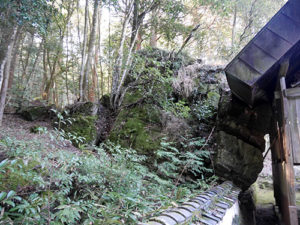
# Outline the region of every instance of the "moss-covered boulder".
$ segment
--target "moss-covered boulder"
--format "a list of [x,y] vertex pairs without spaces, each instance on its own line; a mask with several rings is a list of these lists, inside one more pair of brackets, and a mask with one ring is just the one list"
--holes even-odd
[[60,123],[62,127],[61,128],[66,134],[67,139],[72,140],[73,145],[77,146],[82,143],[83,144],[95,144],[97,137],[97,126],[96,126],[98,118],[98,114],[99,105],[95,103],[91,102],[77,102],[73,104],[68,106],[67,106],[62,114],[64,123]]
[[50,117],[51,113],[51,106],[30,106],[22,109],[21,113],[20,113],[23,118],[29,121],[34,121],[40,119],[44,119]]
[[77,103],[67,106],[66,108],[69,112],[70,115],[82,115],[95,116],[97,114],[98,110],[98,105],[92,102],[77,102]]
[[[97,136],[97,130],[96,126],[97,116],[90,116],[82,115],[78,114],[80,115],[73,115],[71,118],[72,123],[69,123],[62,128],[64,131],[73,135],[70,139],[71,139],[72,143],[76,146],[80,143],[83,143],[94,144],[95,141]],[[82,141],[81,138],[85,138]]]
[[159,114],[159,110],[152,106],[147,104],[145,105],[139,105],[130,109],[122,110],[117,117],[112,130],[109,137],[110,141],[117,143],[125,147],[130,147],[136,149],[140,154],[144,154],[146,155],[151,154],[160,147],[161,138],[163,137]]

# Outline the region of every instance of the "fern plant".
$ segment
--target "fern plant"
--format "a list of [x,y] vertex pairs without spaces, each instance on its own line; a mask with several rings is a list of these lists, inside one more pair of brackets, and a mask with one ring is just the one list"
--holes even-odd
[[[93,148],[80,154],[60,149],[49,150],[46,145],[39,140],[25,141],[18,141],[12,138],[7,137],[0,141],[1,148],[6,152],[8,158],[0,163],[0,177],[6,179],[0,179],[0,204],[2,215],[0,223],[5,224],[119,224],[137,224],[151,216],[155,215],[161,210],[175,203],[173,201],[181,201],[191,194],[191,187],[187,184],[176,186],[175,182],[186,162],[191,158],[196,161],[205,156],[200,154],[190,155],[178,150],[173,144],[165,140],[161,143],[161,147],[157,152],[156,169],[146,166],[149,161],[147,157],[139,155],[132,149],[127,149],[109,142]],[[188,168],[197,172],[202,171],[198,162]],[[11,185],[11,180],[15,180],[18,185]],[[193,146],[200,143],[188,142]]]

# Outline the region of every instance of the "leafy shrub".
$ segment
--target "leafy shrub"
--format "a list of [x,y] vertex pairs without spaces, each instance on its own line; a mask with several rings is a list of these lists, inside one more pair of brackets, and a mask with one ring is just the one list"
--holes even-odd
[[[185,168],[196,173],[206,170],[200,160],[204,155],[196,153],[179,152],[171,143],[163,142],[160,149],[157,153],[157,170],[150,170],[146,165],[148,159],[144,156],[138,155],[135,150],[122,148],[109,142],[96,147],[89,151],[84,151],[80,154],[63,150],[49,151],[45,145],[37,141],[18,141],[8,137],[0,142],[2,148],[7,154],[7,159],[0,163],[0,177],[12,176],[16,180],[25,180],[18,186],[9,185],[6,179],[1,179],[0,200],[0,205],[2,212],[1,222],[5,224],[48,224],[136,224],[144,218],[155,215],[161,209],[172,204],[172,199],[181,201],[191,193],[191,189],[201,182],[206,184],[205,178],[195,182],[177,186],[176,180],[187,162],[194,161]],[[197,140],[193,142],[189,140],[189,145],[195,147],[204,143]]]
[[195,116],[198,121],[207,121],[216,115],[216,108],[211,100],[207,99],[206,100],[200,101],[199,100],[193,108],[192,112],[194,116]]
[[[68,111],[63,111],[62,113],[57,110],[53,109],[51,109],[56,115],[57,119],[58,120],[53,123],[57,126],[54,129],[56,133],[61,139],[70,141],[71,142],[76,146],[80,146],[82,144],[86,141],[86,137],[84,137],[76,132],[77,131],[87,130],[88,130],[88,132],[87,137],[90,133],[94,133],[93,132],[89,132],[91,130],[89,126],[88,125],[92,123],[93,125],[95,118],[93,117],[84,118],[79,116],[77,119],[70,117]],[[82,129],[78,130],[79,129],[74,129],[75,131],[70,131],[69,132],[68,126],[73,126],[71,125],[76,124],[75,128],[82,127]],[[81,123],[83,122],[84,124]]]
[[48,132],[47,127],[39,126],[34,126],[30,128],[30,132],[34,133],[43,134],[47,133]]
[[163,107],[165,111],[171,112],[176,116],[181,118],[188,119],[190,118],[190,113],[191,109],[190,108],[185,101],[181,100],[175,103],[171,100],[169,100],[164,103]]
[[183,172],[184,173],[191,173],[196,177],[200,177],[200,181],[204,179],[203,173],[213,173],[212,169],[206,167],[204,161],[209,158],[210,152],[203,149],[204,145],[204,140],[200,138],[184,138],[183,136],[183,141],[181,143],[181,147],[186,151],[179,151],[175,146],[174,148],[174,143],[164,140],[161,144],[161,148],[157,151],[156,155],[157,155],[158,162],[161,161],[161,163],[157,163],[157,166],[160,173],[167,177],[175,178],[179,179]]

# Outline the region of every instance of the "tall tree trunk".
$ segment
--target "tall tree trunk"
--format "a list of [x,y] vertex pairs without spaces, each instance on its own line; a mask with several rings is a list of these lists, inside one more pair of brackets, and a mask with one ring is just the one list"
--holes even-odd
[[[128,6],[124,16],[124,21],[122,26],[121,39],[119,46],[118,53],[118,54],[114,68],[112,79],[111,97],[110,98],[111,106],[113,106],[114,107],[118,97],[117,98],[118,87],[120,82],[120,78],[122,71],[122,66],[124,57],[123,53],[124,49],[124,45],[126,37],[126,29],[129,23],[133,9],[133,7],[134,1],[132,1],[129,6]],[[131,40],[131,45],[134,44],[133,40],[132,42]],[[134,33],[137,34],[137,32]]]
[[98,39],[97,54],[96,53],[95,57],[97,56],[97,60],[95,59],[95,65],[97,65],[99,61],[100,68],[101,84],[101,92],[100,94],[100,89],[99,76],[97,76],[97,98],[98,100],[101,98],[99,97],[103,95],[103,69],[101,59],[101,28],[102,10],[102,0],[100,2],[100,6],[98,18]]
[[108,51],[109,51],[108,73],[108,89],[107,87],[108,94],[111,90],[111,97],[112,95],[112,86],[111,82],[112,76],[112,64],[111,60],[112,56],[111,51],[111,4],[110,0],[109,1],[109,28],[108,26],[109,35],[108,33],[109,37],[108,35],[109,43],[109,47]]
[[[0,43],[0,92],[4,78],[4,73],[5,67],[7,60],[8,52],[10,44],[11,43],[7,40],[11,40],[11,39],[15,34],[14,35],[15,30],[11,28],[4,23],[5,24],[1,24],[0,29],[0,34],[1,32],[0,38],[1,36]],[[1,20],[3,19],[2,17]]]
[[67,24],[67,28],[66,43],[66,64],[65,79],[66,91],[67,103],[69,106],[69,94],[68,79],[68,73],[69,67],[68,65],[69,61],[68,63],[69,59],[69,50],[68,46],[69,44],[68,42],[69,28]]
[[135,43],[138,35],[139,29],[137,32],[134,40],[130,47],[125,64],[124,65],[124,70],[122,71],[121,78],[118,84],[118,86],[115,93],[116,93],[115,96],[113,104],[113,109],[116,110],[118,109],[122,102],[122,98],[121,97],[122,95],[121,90],[123,86],[123,84],[127,76],[128,68],[131,63],[133,50],[134,50]]
[[155,9],[152,11],[151,18],[151,32],[150,41],[150,45],[152,48],[156,48],[157,46],[157,11],[159,10]]
[[142,37],[141,32],[138,32],[137,37],[136,46],[136,50],[138,50],[136,51],[141,50],[142,46]]
[[[86,63],[84,77],[87,78],[89,77],[90,69],[91,69],[92,55],[95,49],[95,41],[97,24],[98,10],[99,4],[99,0],[95,0],[94,3],[94,10],[93,14],[91,30],[88,47],[87,61]],[[85,94],[87,91],[87,89],[88,87],[87,84],[83,85],[83,93],[84,93],[81,100],[86,100]]]
[[[88,100],[92,102],[95,102],[96,97],[97,85],[96,87],[97,83],[97,70],[96,72],[97,68],[96,63],[94,63],[92,67],[91,76],[92,74],[91,84],[89,90],[89,98]],[[93,59],[96,60],[96,59],[97,58]]]
[[235,0],[234,10],[234,14],[232,27],[232,31],[231,44],[232,52],[233,52],[235,37],[236,22],[237,16],[237,3]]
[[132,27],[131,40],[131,44],[132,44],[136,35],[139,24],[139,16],[140,0],[134,0],[133,18]]
[[8,83],[10,70],[12,55],[13,47],[16,40],[17,28],[14,28],[14,31],[9,42],[6,58],[6,62],[4,67],[3,80],[0,92],[0,126],[2,126],[3,115],[4,111],[6,98]]
[[45,46],[45,41],[43,40],[44,45],[43,46],[43,84],[41,88],[42,98],[44,100],[48,99],[47,98],[46,93],[44,91],[46,87],[48,79],[48,75],[47,62],[47,50]]
[[[22,57],[21,56],[22,70],[23,70],[22,72],[21,81],[24,86],[24,84],[23,83],[26,77],[27,73],[27,69],[29,64],[29,60],[31,55],[34,43],[34,34],[32,34],[30,38],[31,38],[30,41],[27,53],[27,55],[25,55],[24,61]],[[24,38],[26,39],[26,37]],[[24,41],[26,42],[26,40]],[[22,53],[22,50],[21,51]]]
[[82,54],[82,59],[80,72],[79,93],[79,99],[80,101],[84,101],[84,84],[86,81],[85,77],[84,76],[85,67],[86,63],[86,48],[87,38],[88,20],[88,0],[86,0],[85,13],[85,19],[83,39]]
[[[75,73],[73,72],[71,73],[72,77],[72,91],[69,91],[72,93],[73,90],[73,95],[77,96],[78,90],[78,86],[75,85]],[[70,33],[71,43],[74,43],[73,39],[73,35],[72,32]],[[74,55],[75,54],[73,48],[71,48],[70,51],[70,55]],[[73,103],[75,99],[73,97],[72,99]]]
[[20,33],[22,29],[23,28],[19,28],[17,31],[16,37],[16,41],[15,41],[13,49],[12,58],[10,69],[10,73],[8,85],[8,89],[10,89],[12,86],[14,78],[15,72],[15,68],[18,61],[19,45],[20,45],[21,37]]
[[23,101],[25,96],[26,91],[28,88],[30,83],[30,79],[31,79],[35,71],[37,65],[41,50],[42,50],[43,42],[41,42],[37,53],[32,67],[30,72],[27,74],[25,82],[22,81],[24,84],[22,88],[20,100],[21,104],[22,104]]

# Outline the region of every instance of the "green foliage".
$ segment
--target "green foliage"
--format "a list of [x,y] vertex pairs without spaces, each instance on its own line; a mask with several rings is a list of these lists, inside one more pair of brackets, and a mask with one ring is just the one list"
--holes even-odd
[[202,101],[198,101],[195,105],[192,110],[192,114],[195,116],[198,121],[203,122],[208,122],[211,118],[215,116],[217,112],[216,110],[217,108],[215,105],[215,101],[213,101],[213,100],[209,98]]
[[[180,54],[175,58],[171,57],[172,53],[159,49],[153,48],[146,48],[135,55],[133,62],[129,80],[127,81],[129,86],[134,85],[134,94],[130,93],[130,96],[137,96],[136,93],[140,96],[140,99],[143,98],[145,102],[153,103],[167,111],[169,111],[180,117],[185,118],[189,118],[189,108],[183,100],[175,102],[172,97],[173,91],[172,83],[174,78],[174,75],[182,66],[191,62],[191,58],[186,55]],[[124,101],[126,102],[126,97]]]
[[30,131],[33,133],[44,134],[48,133],[48,131],[47,127],[39,126],[34,126],[30,128]]
[[56,114],[57,120],[53,123],[58,127],[54,128],[58,135],[67,140],[71,141],[75,146],[79,146],[82,144],[88,143],[92,143],[96,138],[96,129],[95,124],[96,120],[96,116],[87,116],[79,115],[79,114],[72,117],[69,114],[66,110],[62,112],[62,113],[57,110],[52,109],[52,111]]
[[158,49],[148,48],[137,53],[134,58],[130,75],[129,80],[129,85],[135,83],[142,84],[135,87],[145,98],[156,101],[165,100],[169,96],[172,91],[171,80],[172,82],[172,76],[175,69],[174,68],[179,66],[183,63],[181,59],[174,60],[170,60],[169,53],[165,51]]
[[37,29],[37,31],[41,33],[45,33],[46,28],[51,20],[51,14],[54,10],[50,3],[54,1],[50,0],[24,0],[18,1],[2,0],[0,3],[0,16],[6,11],[10,13],[5,19],[10,21],[12,26],[16,23],[21,26],[29,25],[32,28]]
[[166,177],[173,178],[173,179],[177,178],[181,179],[180,174],[185,173],[190,173],[202,180],[204,179],[204,173],[212,173],[211,169],[206,167],[204,161],[209,158],[210,152],[203,149],[204,140],[200,138],[183,138],[180,147],[185,151],[181,151],[175,147],[174,143],[168,142],[165,140],[161,143],[161,147],[156,153],[157,159],[156,164],[160,174]]
[[191,109],[190,108],[185,101],[181,100],[179,100],[179,101],[175,103],[172,101],[166,101],[164,107],[163,105],[164,110],[171,112],[176,116],[181,118],[188,119],[190,118],[190,113]]
[[78,146],[78,143],[88,143],[92,144],[93,142],[96,138],[97,132],[95,124],[98,117],[94,116],[89,116],[79,115],[71,118],[67,118],[70,120],[71,119],[74,121],[70,124],[64,125],[61,131],[65,134],[66,139],[70,140],[74,144]]
[[60,112],[60,111],[55,109],[51,109],[51,111],[55,113],[57,119],[58,120],[53,123],[57,126],[57,127],[60,131],[61,130],[63,125],[67,126],[67,125],[71,124],[70,125],[74,122],[74,118],[70,118],[69,115],[68,111],[66,110],[62,111],[64,112]]
[[[153,215],[172,203],[172,198],[182,202],[191,192],[190,188],[204,181],[203,179],[194,183],[177,186],[174,185],[176,177],[186,161],[198,160],[205,155],[189,155],[185,153],[181,153],[168,142],[163,142],[158,152],[157,169],[161,172],[157,173],[144,165],[148,159],[144,156],[138,155],[136,151],[130,149],[126,149],[108,142],[83,153],[79,154],[62,150],[48,151],[44,144],[36,141],[17,141],[8,137],[0,142],[1,148],[7,153],[7,159],[0,163],[0,177],[13,176],[15,180],[23,180],[27,183],[21,183],[17,186],[9,185],[10,181],[1,178],[0,205],[3,215],[0,222],[19,224],[49,224],[136,224],[143,219]],[[192,163],[186,168],[195,172],[202,171],[202,166]],[[200,140],[188,140],[189,148],[204,145]],[[175,168],[179,164],[179,168]]]

